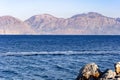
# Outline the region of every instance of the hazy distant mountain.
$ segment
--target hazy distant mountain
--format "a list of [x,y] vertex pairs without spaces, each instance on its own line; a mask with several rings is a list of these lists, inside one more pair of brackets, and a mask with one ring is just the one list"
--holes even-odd
[[79,14],[75,15],[70,18],[66,19],[62,18],[57,18],[53,16],[48,14],[38,15],[33,16],[27,20],[25,22],[30,26],[31,26],[34,31],[39,34],[96,34],[94,35],[99,34],[103,34],[101,35],[107,34],[105,35],[112,34],[120,34],[120,18],[117,18],[117,19],[104,16],[100,14],[94,12],[90,12],[86,14]]
[[110,35],[108,34],[116,35],[114,34],[120,35],[120,18],[112,18],[104,16],[98,13],[92,12],[90,12],[86,14],[79,14],[75,15],[70,18],[65,19],[63,18],[58,18],[48,14],[38,15],[33,16],[25,21],[24,22],[15,18],[10,16],[6,16],[0,17],[0,34],[67,34],[88,35],[86,34],[92,35],[90,34],[97,35],[97,34],[104,35]]
[[2,16],[4,17],[0,17],[0,34],[33,34],[34,32],[29,25],[20,20],[10,16]]

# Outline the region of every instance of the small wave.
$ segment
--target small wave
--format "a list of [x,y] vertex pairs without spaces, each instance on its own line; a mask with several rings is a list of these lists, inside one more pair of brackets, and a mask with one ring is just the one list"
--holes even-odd
[[51,51],[53,52],[46,51],[42,51],[40,52],[13,52],[1,53],[0,56],[25,56],[38,55],[50,54],[59,55],[66,55],[79,54],[120,54],[120,51]]

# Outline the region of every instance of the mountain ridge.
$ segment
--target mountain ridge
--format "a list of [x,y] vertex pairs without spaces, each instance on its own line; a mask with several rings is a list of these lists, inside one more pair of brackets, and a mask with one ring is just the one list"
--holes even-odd
[[[11,16],[3,16],[1,17],[0,18],[0,34],[6,34],[4,35],[9,34],[11,35],[14,34],[12,35],[17,34],[34,34],[34,32],[29,25],[25,23],[19,19],[16,18]],[[25,31],[25,29],[26,29],[26,30]]]
[[[108,17],[98,13],[94,12],[90,12],[88,13],[78,14],[73,16],[69,18],[59,18],[52,16],[54,15],[47,14],[35,15],[24,21],[22,21],[18,19],[11,16],[6,16],[0,17],[0,34],[5,34],[6,31],[6,34],[24,34],[30,34],[45,35],[49,35],[47,34],[54,35],[73,35],[71,34],[80,35],[120,35],[120,18],[116,18]],[[17,27],[17,28],[14,27],[18,26]],[[3,26],[4,30],[2,28]],[[11,27],[10,29],[8,28]],[[14,32],[9,32],[12,31]],[[17,33],[18,32],[20,33]]]

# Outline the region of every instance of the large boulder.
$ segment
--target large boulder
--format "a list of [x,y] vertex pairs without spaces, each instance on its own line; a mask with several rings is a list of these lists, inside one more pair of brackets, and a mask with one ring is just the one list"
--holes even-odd
[[98,67],[95,63],[92,63],[88,64],[83,67],[82,68],[80,71],[80,72],[77,78],[75,79],[78,80],[97,80],[99,77],[101,73]]

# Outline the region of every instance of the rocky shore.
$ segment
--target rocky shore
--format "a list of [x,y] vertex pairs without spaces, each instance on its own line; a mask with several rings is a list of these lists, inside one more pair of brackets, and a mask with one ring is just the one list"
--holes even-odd
[[94,63],[87,64],[81,68],[79,74],[76,79],[77,80],[120,80],[120,62],[118,62],[114,64],[115,70],[115,71],[108,69],[107,69],[103,72],[99,69],[98,65]]

